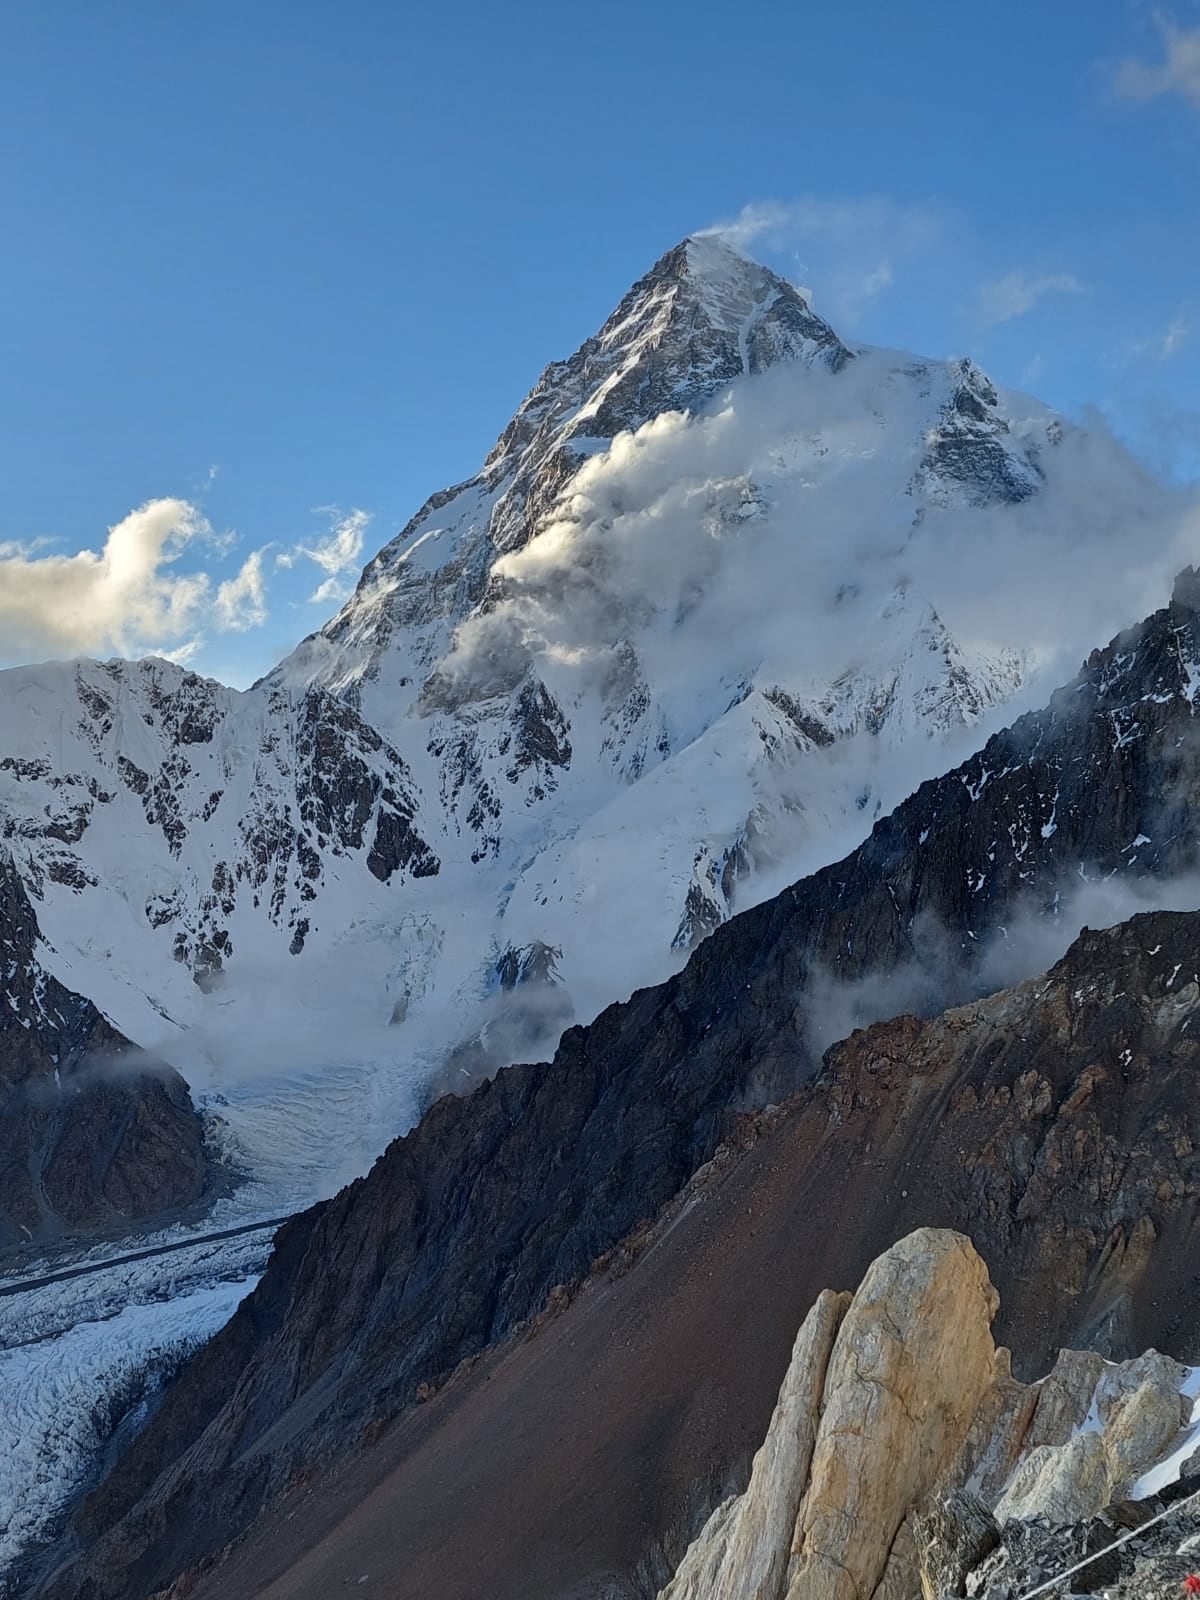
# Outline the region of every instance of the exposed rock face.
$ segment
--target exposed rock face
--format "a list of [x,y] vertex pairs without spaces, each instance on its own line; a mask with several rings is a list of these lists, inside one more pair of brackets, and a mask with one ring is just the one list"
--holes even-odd
[[896,1535],[908,1509],[930,1491],[956,1454],[994,1372],[994,1348],[990,1328],[998,1303],[984,1264],[966,1238],[926,1228],[910,1235],[872,1264],[843,1321],[828,1372],[811,1472],[793,1543],[794,1568],[787,1592],[789,1600],[854,1600],[873,1593],[883,1577]]
[[941,1600],[945,1597],[964,1594],[967,1575],[999,1544],[999,1532],[995,1519],[980,1500],[967,1490],[958,1489],[934,1498],[920,1510],[912,1512],[907,1520],[911,1528],[918,1561],[921,1592],[925,1600]]
[[955,1456],[981,1397],[992,1382],[995,1355],[989,1328],[997,1302],[982,1262],[967,1240],[945,1231],[919,1229],[875,1262],[847,1308],[833,1295],[823,1294],[804,1323],[772,1423],[745,1494],[717,1509],[660,1600],[850,1600],[905,1587],[916,1566],[911,1539],[896,1543],[907,1510],[930,1490]]
[[[966,1592],[985,1600],[1013,1600],[1059,1577],[1066,1569],[1081,1565],[1062,1586],[1077,1594],[1103,1594],[1110,1600],[1156,1600],[1182,1592],[1185,1578],[1195,1573],[1200,1545],[1200,1518],[1188,1499],[1200,1489],[1200,1479],[1185,1476],[1161,1493],[1135,1504],[1115,1503],[1101,1515],[1066,1528],[1050,1526],[1042,1520],[1009,1522],[1003,1529],[1001,1545],[968,1575]],[[1114,1550],[1112,1544],[1133,1529],[1139,1529],[1136,1539]],[[1150,1518],[1166,1512],[1166,1519],[1149,1527]]]
[[63,1233],[139,1219],[192,1202],[202,1194],[206,1170],[200,1124],[182,1080],[170,1070],[151,1070],[87,999],[71,993],[44,971],[36,917],[9,855],[0,848],[0,1253],[24,1243],[48,1241]]
[[[1175,873],[1195,863],[1197,824],[1192,664],[1200,659],[1200,618],[1180,600],[1096,655],[1044,713],[1024,718],[954,774],[922,787],[849,858],[717,931],[679,977],[565,1035],[554,1064],[510,1069],[466,1101],[442,1102],[358,1184],[283,1231],[280,1261],[118,1465],[87,1514],[97,1532],[133,1513],[118,1537],[161,1577],[204,1552],[194,1502],[241,1526],[303,1460],[344,1447],[370,1417],[403,1407],[418,1390],[537,1312],[553,1287],[585,1274],[592,1260],[661,1208],[728,1133],[736,1109],[788,1092],[817,1066],[809,999],[833,977],[854,980],[919,958],[930,918],[961,937],[964,985],[986,937],[1026,904],[1053,906],[1079,871]],[[849,1040],[802,1111],[815,1182],[839,1190],[848,1164],[880,1168],[894,1187],[884,1200],[868,1192],[854,1249],[880,1245],[901,1226],[933,1221],[969,1231],[992,1260],[1004,1302],[1022,1310],[1022,1354],[1040,1356],[1062,1326],[1127,1351],[1158,1269],[1184,1247],[1199,1131],[1189,1079],[1192,936],[1187,920],[1162,917],[1082,940],[1051,985],[1033,985],[927,1025],[905,1018]],[[304,1416],[270,1458],[248,1452],[289,1415]]]
[[139,661],[55,663],[5,673],[4,755],[0,760],[0,827],[29,891],[44,909],[47,936],[71,951],[81,971],[115,943],[131,954],[152,994],[170,993],[161,969],[204,986],[229,965],[243,936],[284,956],[291,941],[299,954],[328,878],[347,868],[369,871],[361,896],[367,905],[373,880],[403,882],[437,875],[440,863],[413,822],[418,802],[408,769],[397,753],[346,705],[318,691],[295,693],[264,687],[243,695],[159,659]]
[[744,1494],[721,1504],[689,1551],[675,1577],[663,1592],[663,1600],[779,1600],[785,1593],[791,1543],[816,1441],[830,1355],[852,1296],[823,1291],[802,1325],[764,1444],[754,1459],[749,1486]]
[[1064,1350],[1054,1372],[1068,1365],[1086,1380],[1073,1415],[1062,1411],[1051,1383],[1040,1393],[1029,1443],[1031,1447],[996,1506],[997,1520],[1041,1518],[1054,1526],[1067,1526],[1094,1516],[1127,1493],[1146,1466],[1162,1456],[1190,1415],[1191,1405],[1180,1398],[1187,1370],[1154,1350],[1117,1367],[1095,1367],[1093,1358]]
[[[1153,1352],[1121,1366],[1106,1368],[1086,1396],[1095,1427],[1046,1445],[1015,1441],[1020,1458],[993,1515],[963,1484],[974,1472],[981,1414],[987,1428],[995,1417],[992,1391],[1006,1369],[991,1341],[990,1324],[999,1302],[980,1257],[962,1235],[926,1228],[906,1237],[872,1264],[840,1323],[819,1399],[808,1393],[797,1424],[790,1372],[746,1493],[718,1508],[659,1600],[736,1596],[740,1600],[900,1600],[919,1591],[929,1600],[963,1594],[969,1573],[1002,1542],[997,1524],[1037,1518],[1063,1528],[1094,1518],[1112,1497],[1114,1477],[1131,1480],[1161,1458],[1180,1431],[1186,1370]],[[779,1514],[800,1500],[785,1581]],[[1060,1433],[1066,1420],[1053,1386],[1039,1433]],[[824,1299],[815,1308],[800,1337],[813,1334]],[[781,1451],[780,1441],[794,1435],[800,1448]],[[984,1453],[1001,1454],[1008,1446],[989,1442]],[[820,1416],[814,1446],[808,1418]],[[1077,1374],[1095,1370],[1085,1359],[1073,1368]],[[759,1470],[768,1457],[777,1471]],[[1042,1397],[1035,1392],[1035,1425]]]

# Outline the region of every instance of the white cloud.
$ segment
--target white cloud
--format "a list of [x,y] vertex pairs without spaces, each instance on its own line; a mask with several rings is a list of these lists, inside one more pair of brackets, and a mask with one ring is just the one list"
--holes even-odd
[[261,580],[261,551],[250,557],[236,578],[219,585],[214,602],[210,577],[203,571],[180,572],[175,565],[186,550],[200,543],[218,551],[222,543],[196,506],[175,497],[151,500],[111,527],[100,550],[85,549],[72,554],[40,553],[48,541],[0,543],[0,648],[9,663],[54,655],[159,653],[185,661],[201,646],[204,627],[244,629],[265,620],[265,595]]
[[1086,292],[1086,286],[1072,273],[1033,275],[1018,269],[981,285],[978,294],[979,312],[985,324],[996,325],[1028,314],[1046,295],[1063,293],[1078,294]]
[[[817,309],[852,328],[895,281],[897,264],[929,248],[942,239],[952,224],[947,214],[930,204],[905,204],[883,197],[842,199],[808,196],[790,201],[763,201],[748,205],[734,218],[702,231],[721,235],[743,250],[759,244],[792,257],[794,273],[815,284]],[[813,292],[805,286],[804,293],[812,300]]]
[[277,565],[290,568],[300,559],[311,561],[328,575],[308,597],[309,603],[329,603],[345,599],[353,590],[353,582],[347,580],[360,568],[365,530],[371,519],[370,514],[357,508],[345,515],[332,508],[328,508],[334,520],[328,537],[315,543],[298,545],[277,557]]
[[266,546],[248,555],[237,576],[219,584],[216,596],[215,609],[219,624],[224,630],[245,631],[263,624],[268,618],[263,560]]
[[1161,359],[1166,360],[1175,355],[1190,338],[1192,331],[1191,321],[1181,312],[1172,320],[1160,342]]
[[[430,689],[429,705],[463,703],[509,689],[531,668],[563,703],[574,703],[586,682],[624,681],[620,641],[633,636],[646,676],[682,726],[712,674],[724,685],[753,680],[827,684],[832,664],[852,668],[871,648],[879,616],[896,590],[929,599],[967,648],[1017,650],[1047,676],[1039,690],[1068,675],[1091,646],[1158,604],[1172,573],[1199,548],[1200,524],[1179,535],[1182,500],[1157,486],[1106,431],[1074,428],[1043,458],[1048,481],[1024,503],[973,509],[935,506],[914,526],[906,493],[918,460],[905,441],[919,437],[927,402],[890,384],[887,358],[865,355],[835,376],[814,372],[799,386],[787,368],[771,370],[697,417],[666,413],[587,460],[535,537],[493,569],[503,582],[495,604],[461,625]],[[1045,423],[1016,411],[1012,427],[1036,440]],[[714,660],[709,640],[729,641]],[[682,643],[684,621],[696,648]],[[1073,597],[1067,619],[1062,594]]]
[[1164,330],[1143,338],[1126,341],[1110,359],[1110,364],[1122,369],[1134,362],[1147,361],[1161,363],[1171,360],[1185,345],[1190,339],[1193,331],[1193,324],[1185,308],[1181,308],[1171,320]]
[[1163,43],[1163,59],[1157,64],[1131,58],[1121,63],[1115,77],[1115,91],[1126,99],[1146,100],[1177,93],[1200,109],[1200,27],[1189,30],[1181,28],[1168,16],[1160,12],[1155,14],[1155,23]]

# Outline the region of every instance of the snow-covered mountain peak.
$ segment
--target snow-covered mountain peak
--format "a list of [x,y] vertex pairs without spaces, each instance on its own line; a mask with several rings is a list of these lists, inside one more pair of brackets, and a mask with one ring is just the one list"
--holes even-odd
[[[260,684],[240,695],[162,662],[82,664],[9,673],[0,693],[0,837],[8,837],[64,982],[95,1000],[130,1038],[222,1072],[246,1055],[308,1062],[355,1046],[375,1060],[427,1062],[468,1033],[485,1036],[498,996],[530,997],[529,974],[553,971],[554,1005],[538,1013],[555,1028],[663,975],[731,911],[825,860],[943,760],[940,747],[1014,694],[1022,681],[1024,590],[1014,604],[1014,559],[1094,536],[1098,518],[1145,525],[1155,493],[1113,447],[1092,443],[1035,402],[997,389],[976,365],[846,345],[796,288],[711,235],[679,243],[634,284],[598,332],[543,373],[474,477],[436,493],[365,567],[354,596]],[[396,1105],[394,1087],[368,1099],[384,1136]]]

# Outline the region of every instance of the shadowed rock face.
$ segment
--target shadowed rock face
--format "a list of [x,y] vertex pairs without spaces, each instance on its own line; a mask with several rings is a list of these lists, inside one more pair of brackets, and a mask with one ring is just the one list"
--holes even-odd
[[[418,1391],[537,1312],[553,1287],[584,1275],[594,1259],[666,1204],[730,1131],[738,1112],[796,1089],[818,1069],[810,1030],[816,985],[886,973],[922,957],[922,932],[932,923],[950,931],[944,983],[969,991],[985,938],[1025,906],[1049,910],[1080,872],[1174,874],[1195,864],[1198,776],[1191,682],[1200,653],[1200,621],[1185,595],[1091,658],[1078,679],[948,777],[925,785],[851,856],[717,931],[678,977],[566,1034],[553,1064],[510,1068],[466,1100],[443,1100],[358,1183],[283,1229],[264,1283],[174,1385],[158,1416],[118,1462],[79,1520],[84,1537],[107,1536],[83,1570],[63,1576],[52,1593],[103,1596],[147,1592],[245,1525],[294,1470],[351,1446],[368,1420],[403,1409]],[[1059,1011],[1038,1016],[1045,1033],[1014,1034],[1004,1052],[959,1018],[928,1025],[977,1043],[973,1067],[996,1100],[950,1106],[959,1066],[929,1069],[929,1099],[908,1092],[927,1033],[911,1018],[851,1041],[844,1050],[876,1052],[855,1072],[840,1054],[802,1115],[816,1123],[838,1116],[834,1167],[808,1163],[834,1194],[863,1159],[888,1172],[886,1203],[868,1195],[853,1229],[839,1210],[825,1218],[847,1263],[925,1220],[960,1227],[978,1240],[1005,1295],[1005,1272],[1029,1272],[1054,1295],[1008,1297],[1023,1332],[1016,1349],[1040,1352],[1056,1318],[1104,1320],[1115,1338],[1142,1305],[1138,1261],[1171,1260],[1191,1222],[1167,1198],[1193,1193],[1174,1146],[1194,1116],[1184,1065],[1191,1039],[1170,1032],[1172,1011],[1136,1016],[1116,990],[1102,1030],[1057,990]],[[1109,1079],[1076,1083],[1124,1017],[1134,1056],[1179,1049],[1175,1079],[1183,1128],[1161,1137],[1148,1125],[1148,1164],[1130,1171],[1112,1153],[1130,1142],[1121,1067],[1108,1065]],[[1116,1117],[1106,1163],[1064,1134],[1036,1165],[1029,1140],[1074,1095]],[[962,1118],[953,1144],[939,1133],[948,1107]],[[1161,1226],[1173,1242],[1166,1253],[1147,1250]],[[895,1176],[911,1160],[913,1180],[906,1199]],[[1146,1076],[1140,1091],[1150,1106],[1162,1080]],[[1093,963],[1122,955],[1107,946],[1089,951]],[[1166,983],[1155,966],[1144,982]]]
[[64,988],[44,971],[38,959],[39,934],[33,910],[10,858],[0,852],[0,1253],[24,1243],[47,1241],[67,1232],[137,1220],[193,1202],[201,1195],[205,1176],[200,1124],[183,1081],[175,1072],[138,1070],[129,1042],[116,1032],[90,1002]]
[[[613,1595],[645,1597],[663,1583],[713,1506],[745,1483],[751,1454],[762,1442],[798,1326],[828,1283],[854,1283],[893,1241],[921,1227],[949,1228],[977,1239],[1002,1299],[995,1330],[1028,1378],[1046,1370],[1059,1346],[1088,1341],[1118,1360],[1152,1345],[1187,1360],[1200,1354],[1200,1305],[1178,1289],[1194,1277],[1200,1185],[1200,1091],[1195,1040],[1200,913],[1149,913],[1104,933],[1085,933],[1049,975],[925,1022],[904,1017],[853,1035],[788,1105],[743,1118],[735,1135],[664,1210],[624,1271],[601,1270],[537,1336],[494,1351],[398,1420],[382,1502],[366,1454],[351,1473],[327,1560],[319,1552],[271,1600],[323,1600],[362,1552],[391,1600],[468,1600],[485,1570],[493,1600],[554,1600],[604,1576]],[[350,1395],[313,1382],[307,1396],[334,1406],[316,1426],[297,1406],[262,1441],[222,1476],[198,1468],[215,1441],[232,1456],[229,1428],[235,1417],[248,1444],[273,1365],[296,1347],[291,1327],[321,1252],[334,1271],[386,1274],[406,1243],[324,1230],[319,1212],[281,1232],[277,1262],[241,1315],[195,1361],[142,1441],[177,1468],[152,1483],[153,1460],[135,1448],[89,1507],[84,1528],[111,1527],[87,1563],[50,1592],[91,1596],[147,1593],[228,1535],[228,1521],[203,1522],[214,1500],[228,1519],[266,1493],[292,1440],[351,1427]],[[964,1445],[981,1492],[995,1505],[1023,1449],[1060,1448],[1089,1413],[1102,1365],[1086,1357],[1058,1363],[1033,1410],[1026,1385],[1000,1372]],[[301,1558],[338,1478],[285,1499],[256,1566],[258,1531],[202,1596],[250,1593]],[[481,1266],[478,1246],[469,1260],[441,1258],[450,1309],[431,1316],[430,1338],[467,1312]],[[1121,1435],[1090,1465],[1091,1492],[1114,1494],[1127,1468]],[[417,1229],[471,1206],[447,1174]],[[832,1297],[805,1371],[822,1370],[844,1303]],[[1049,1505],[1062,1462],[1042,1457],[1024,1494]],[[374,1371],[361,1364],[354,1376],[386,1411],[381,1327]],[[422,1328],[394,1313],[393,1363],[402,1364]],[[318,1360],[319,1316],[338,1317],[336,1304],[309,1301],[306,1352]],[[752,1525],[777,1529],[797,1508],[783,1489]],[[1141,1403],[1124,1418],[1131,1442],[1158,1428],[1162,1418]],[[113,1496],[151,1484],[140,1508],[113,1527]],[[548,1197],[542,1227],[570,1237],[564,1210]],[[208,1434],[194,1447],[204,1395],[217,1397]],[[516,1155],[481,1143],[479,1155],[510,1170]],[[422,1183],[411,1166],[396,1186],[415,1198]],[[508,1234],[495,1247],[516,1262]]]

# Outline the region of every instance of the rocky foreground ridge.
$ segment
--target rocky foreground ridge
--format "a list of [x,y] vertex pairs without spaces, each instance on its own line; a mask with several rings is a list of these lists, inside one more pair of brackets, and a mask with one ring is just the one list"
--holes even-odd
[[[1092,1353],[1063,1350],[1048,1378],[1026,1386],[1011,1376],[1008,1350],[995,1348],[989,1328],[999,1303],[984,1262],[964,1235],[925,1227],[903,1238],[872,1263],[855,1294],[821,1293],[800,1330],[770,1424],[744,1491],[717,1507],[658,1600],[942,1600],[967,1594],[1007,1600],[1029,1582],[1020,1569],[1040,1539],[1052,1576],[1105,1546],[1160,1508],[1113,1505],[1143,1492],[1142,1477],[1181,1441],[1192,1443],[1193,1371],[1153,1351],[1115,1365]],[[1113,1591],[1115,1580],[1136,1572],[1142,1552],[1131,1546],[1125,1555],[1106,1554],[1069,1581],[1072,1592]],[[1200,1530],[1200,1510],[1183,1508],[1173,1534],[1176,1543]],[[1176,1583],[1190,1567],[1187,1556],[1176,1564]]]
[[203,1193],[207,1175],[201,1125],[183,1080],[172,1070],[149,1063],[85,998],[68,990],[47,972],[36,916],[10,857],[0,846],[0,1253],[27,1244],[46,1244],[65,1232],[87,1227],[116,1227],[197,1201]]
[[[678,978],[568,1033],[553,1064],[509,1069],[466,1100],[444,1099],[357,1184],[285,1227],[262,1285],[172,1386],[159,1412],[84,1507],[75,1534],[96,1547],[52,1592],[96,1596],[149,1592],[248,1524],[297,1472],[352,1451],[360,1438],[527,1321],[602,1256],[661,1213],[736,1129],[738,1113],[795,1091],[820,1065],[814,1027],[834,980],[875,979],[922,961],[933,921],[960,940],[940,946],[936,980],[942,991],[985,981],[981,954],[1030,906],[1050,916],[1080,876],[1179,875],[1196,862],[1193,666],[1198,658],[1194,579],[1187,575],[1170,606],[1096,655],[1045,712],[1023,719],[958,771],[922,788],[851,857],[717,931]],[[1191,1310],[1162,1293],[1187,1271],[1197,1184],[1191,1019],[1198,995],[1195,918],[1162,913],[1080,941],[1049,977],[924,1024],[906,1018],[851,1037],[745,1158],[747,1174],[773,1151],[793,1181],[766,1209],[796,1223],[768,1281],[788,1280],[793,1329],[823,1284],[865,1264],[903,1228],[938,1222],[972,1234],[994,1263],[1019,1359],[1041,1359],[1077,1331],[1118,1354],[1192,1337]],[[702,1476],[715,1487],[737,1462],[752,1405],[713,1426]],[[688,1518],[670,1428],[662,1435],[662,1538]],[[753,1276],[729,1292],[758,1294]],[[847,1172],[865,1176],[845,1196]]]
[[[1064,1345],[1091,1348],[1075,1364],[1093,1375],[1152,1346],[1187,1362],[1200,1354],[1200,1309],[1193,1291],[1200,1193],[1200,1107],[1196,1042],[1200,913],[1150,913],[1111,930],[1086,933],[1048,975],[925,1022],[904,1017],[864,1030],[830,1052],[822,1075],[785,1104],[749,1116],[648,1226],[637,1230],[578,1283],[559,1283],[530,1324],[431,1385],[385,1429],[383,1408],[337,1472],[303,1472],[197,1593],[205,1600],[288,1574],[278,1594],[317,1600],[367,1569],[387,1600],[467,1600],[487,1573],[488,1593],[500,1600],[551,1600],[592,1592],[633,1600],[656,1595],[715,1506],[744,1489],[801,1324],[830,1282],[853,1282],[900,1237],[929,1226],[971,1235],[990,1262],[1001,1299],[995,1326],[1024,1382],[1047,1371]],[[87,1570],[108,1577],[147,1515],[177,1520],[150,1496],[138,1516],[103,1540]],[[198,1509],[202,1484],[186,1484],[199,1449],[162,1483]],[[1114,1496],[1121,1485],[1091,1457],[1069,1466]]]

